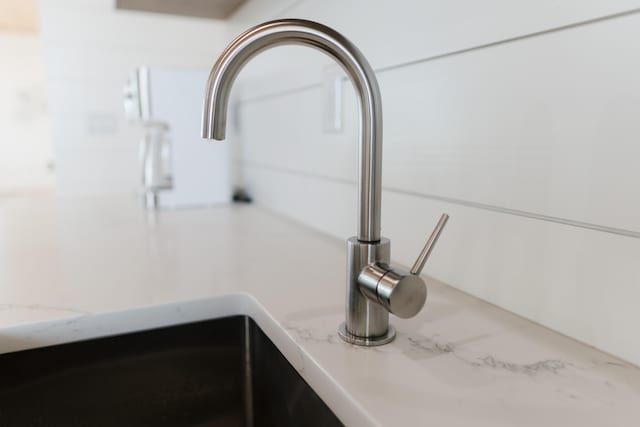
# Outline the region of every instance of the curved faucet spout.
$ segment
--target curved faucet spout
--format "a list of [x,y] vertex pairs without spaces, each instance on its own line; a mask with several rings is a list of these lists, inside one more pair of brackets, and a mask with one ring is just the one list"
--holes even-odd
[[376,78],[372,69],[360,51],[348,40],[340,34],[328,27],[311,21],[292,19],[284,19],[265,23],[248,30],[235,39],[225,50],[212,68],[207,84],[203,113],[202,134],[203,138],[223,140],[225,135],[227,108],[231,87],[238,73],[249,60],[260,52],[279,45],[292,44],[299,44],[315,48],[325,53],[337,61],[346,72],[353,84],[359,97],[361,120],[360,132],[359,169],[358,240],[362,242],[376,242],[380,240],[382,130],[382,117],[381,98]]

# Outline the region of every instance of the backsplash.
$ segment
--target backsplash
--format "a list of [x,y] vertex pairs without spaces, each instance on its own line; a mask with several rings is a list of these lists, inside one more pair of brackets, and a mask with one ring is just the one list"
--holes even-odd
[[[637,118],[640,102],[640,1],[580,2],[482,2],[385,2],[305,0],[249,3],[230,20],[229,37],[254,24],[278,17],[309,18],[334,27],[358,45],[377,72],[383,100],[384,132],[382,234],[392,240],[394,260],[409,266],[441,212],[448,212],[452,219],[425,271],[428,275],[603,350],[640,365],[640,344],[635,327],[640,321],[637,303],[640,298],[640,193],[637,189],[640,123]],[[238,176],[259,204],[339,238],[355,235],[357,151],[359,117],[354,93],[349,82],[344,81],[344,123],[342,133],[323,132],[324,88],[321,77],[332,60],[307,48],[281,47],[262,54],[242,71],[236,88],[235,129],[229,129],[239,168]]]

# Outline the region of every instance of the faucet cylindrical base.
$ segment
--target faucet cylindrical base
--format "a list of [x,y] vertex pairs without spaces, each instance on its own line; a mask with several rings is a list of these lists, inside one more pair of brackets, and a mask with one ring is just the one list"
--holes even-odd
[[366,297],[362,292],[358,283],[358,277],[365,266],[375,263],[381,263],[388,264],[390,256],[390,241],[384,237],[378,242],[372,243],[359,241],[355,236],[347,240],[347,274],[346,305],[345,309],[346,321],[339,331],[342,338],[351,343],[362,345],[379,345],[391,341],[395,334],[389,327],[389,312],[376,301]]
[[345,341],[352,344],[363,346],[377,346],[386,344],[394,340],[396,332],[392,325],[388,325],[388,329],[386,334],[379,336],[369,338],[356,336],[348,332],[346,328],[346,322],[342,322],[338,329],[338,333],[341,338]]

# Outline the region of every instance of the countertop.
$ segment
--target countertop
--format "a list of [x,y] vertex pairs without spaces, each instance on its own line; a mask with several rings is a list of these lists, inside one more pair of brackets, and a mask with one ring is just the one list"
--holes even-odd
[[137,200],[120,197],[86,198],[57,198],[50,196],[0,198],[0,353],[82,339],[235,314],[250,315],[343,422],[349,426],[635,426],[640,418],[640,369],[428,278],[429,296],[424,310],[412,320],[391,318],[399,334],[392,344],[375,348],[361,348],[342,342],[335,331],[344,317],[345,244],[251,205],[162,212],[145,212]]

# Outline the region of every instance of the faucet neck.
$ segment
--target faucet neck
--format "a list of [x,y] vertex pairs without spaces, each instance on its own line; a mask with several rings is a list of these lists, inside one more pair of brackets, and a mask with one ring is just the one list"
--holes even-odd
[[239,36],[228,46],[212,68],[207,84],[203,114],[202,137],[212,139],[223,140],[225,136],[227,109],[230,91],[234,81],[239,72],[250,59],[263,51],[279,45],[296,44],[308,46],[319,50],[331,57],[342,66],[355,88],[359,98],[361,119],[360,132],[359,162],[358,240],[364,242],[376,242],[380,239],[382,133],[382,113],[380,92],[374,72],[362,53],[348,40],[337,32],[326,26],[310,21],[294,19],[284,19],[265,23],[252,28]]

